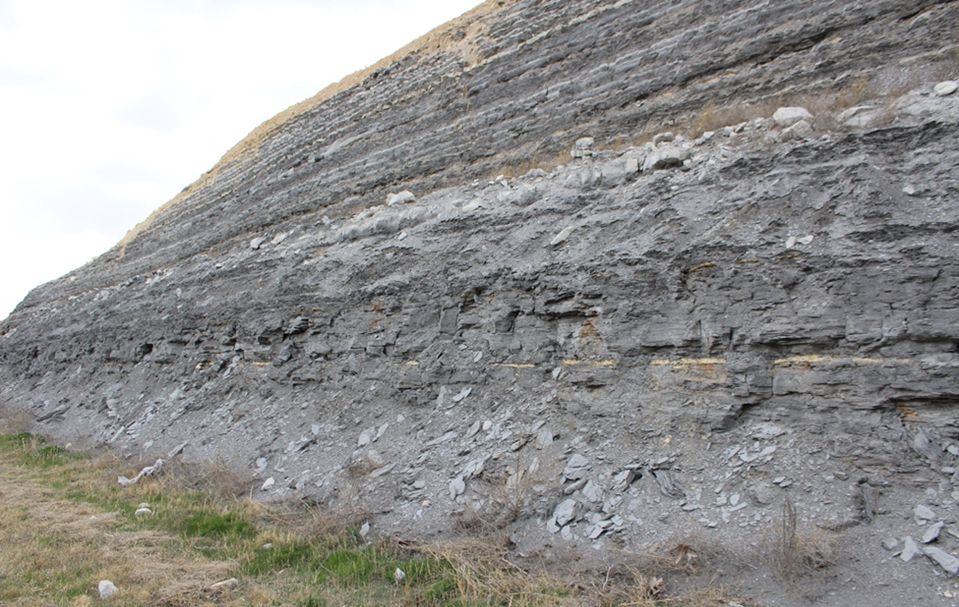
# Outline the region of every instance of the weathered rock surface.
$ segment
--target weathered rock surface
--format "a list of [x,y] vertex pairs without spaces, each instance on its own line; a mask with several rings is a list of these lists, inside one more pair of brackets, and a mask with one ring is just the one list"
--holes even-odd
[[[842,115],[843,131],[814,128],[806,118],[779,125],[766,114],[702,134],[677,135],[710,100],[756,107],[765,101],[886,79],[944,67],[959,26],[955,1],[655,2],[557,0],[508,3],[322,102],[266,132],[251,154],[233,154],[123,243],[93,262],[34,291],[0,327],[0,393],[4,407],[29,409],[46,434],[156,457],[224,458],[254,475],[262,497],[308,494],[334,508],[358,498],[371,506],[377,529],[428,536],[449,531],[456,516],[480,515],[509,528],[514,545],[533,551],[565,541],[639,548],[692,527],[735,540],[768,529],[787,495],[816,524],[839,531],[867,520],[876,537],[924,536],[911,517],[916,502],[944,511],[957,503],[959,368],[959,152],[956,147],[959,95],[936,96],[931,75],[868,121],[868,109]],[[678,133],[646,144],[637,137],[649,121]],[[561,155],[565,167],[536,161]]]

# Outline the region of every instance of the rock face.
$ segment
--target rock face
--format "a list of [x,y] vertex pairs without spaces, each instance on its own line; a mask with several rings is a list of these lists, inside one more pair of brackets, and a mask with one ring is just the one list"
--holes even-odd
[[[448,530],[450,514],[484,513],[514,530],[515,541],[559,531],[569,541],[649,542],[682,521],[735,534],[767,523],[787,494],[842,527],[861,518],[840,478],[932,470],[947,497],[959,450],[955,403],[959,401],[958,96],[933,96],[933,77],[895,101],[885,127],[832,131],[808,123],[833,110],[808,112],[779,125],[761,107],[786,95],[837,93],[866,80],[879,88],[908,65],[911,75],[951,65],[959,15],[956,3],[927,1],[657,2],[556,0],[505,3],[434,36],[435,46],[420,48],[252,139],[112,250],[88,265],[36,289],[0,327],[0,388],[5,407],[30,409],[45,433],[169,457],[226,458],[256,475],[264,496],[309,492],[334,506],[358,485],[385,529]],[[678,131],[697,120],[708,101],[738,104],[755,115],[715,131],[641,141],[645,125]]]

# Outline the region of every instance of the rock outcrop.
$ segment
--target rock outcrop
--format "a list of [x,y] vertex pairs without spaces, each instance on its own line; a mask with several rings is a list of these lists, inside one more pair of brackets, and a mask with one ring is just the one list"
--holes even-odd
[[[665,2],[559,0],[507,2],[431,36],[433,41],[250,139],[122,243],[85,267],[36,289],[0,327],[0,388],[5,407],[29,409],[44,432],[78,442],[78,436],[130,452],[203,459],[221,456],[258,476],[264,497],[306,492],[335,507],[364,502],[380,529],[444,532],[452,514],[511,528],[516,545],[541,545],[556,532],[571,541],[642,545],[690,524],[732,536],[768,524],[786,494],[826,525],[844,529],[876,516],[869,487],[923,469],[934,494],[893,493],[883,497],[955,505],[959,386],[959,150],[959,94],[933,95],[934,84],[958,75],[959,4],[939,1]],[[710,116],[735,107],[743,119],[719,129]],[[828,98],[834,107],[793,107]]]

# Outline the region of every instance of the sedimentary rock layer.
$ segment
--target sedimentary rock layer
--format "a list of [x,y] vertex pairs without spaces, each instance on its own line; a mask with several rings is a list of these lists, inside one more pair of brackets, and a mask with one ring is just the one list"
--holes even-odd
[[[428,532],[450,528],[449,513],[485,512],[523,537],[553,532],[588,541],[615,535],[626,545],[669,532],[662,511],[696,524],[759,528],[775,498],[810,467],[839,465],[846,479],[864,470],[906,473],[929,466],[946,480],[959,451],[955,407],[959,393],[959,309],[957,100],[933,94],[930,76],[956,70],[956,2],[647,2],[510,2],[444,34],[447,42],[404,57],[272,129],[228,158],[124,242],[89,264],[34,291],[0,327],[0,388],[5,407],[30,409],[45,431],[67,440],[107,443],[127,452],[225,459],[269,482],[264,494],[310,493],[336,507],[367,499],[383,527]],[[767,117],[780,104],[821,98],[847,106],[814,108],[814,123],[788,132]],[[832,514],[847,518],[845,488],[807,480],[809,504],[844,504]],[[685,138],[653,133],[709,128],[710,113],[736,107],[743,122]],[[859,127],[845,127],[839,111],[860,101]],[[387,206],[387,193],[411,190],[416,200]]]

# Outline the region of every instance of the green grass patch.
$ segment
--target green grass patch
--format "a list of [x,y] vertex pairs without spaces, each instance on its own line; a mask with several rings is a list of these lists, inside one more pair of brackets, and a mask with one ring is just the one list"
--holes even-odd
[[300,571],[307,567],[316,557],[316,548],[312,542],[294,541],[290,542],[275,543],[268,548],[260,547],[247,557],[242,569],[249,574],[259,575],[281,570],[291,569]]
[[10,452],[15,452],[21,464],[42,469],[61,466],[70,462],[87,459],[87,455],[70,453],[58,446],[53,445],[45,446],[45,439],[29,433],[20,433],[12,435],[0,435],[0,449]]
[[232,513],[221,514],[199,511],[191,514],[185,518],[182,524],[182,533],[187,537],[203,537],[241,539],[253,539],[258,532],[254,525]]

